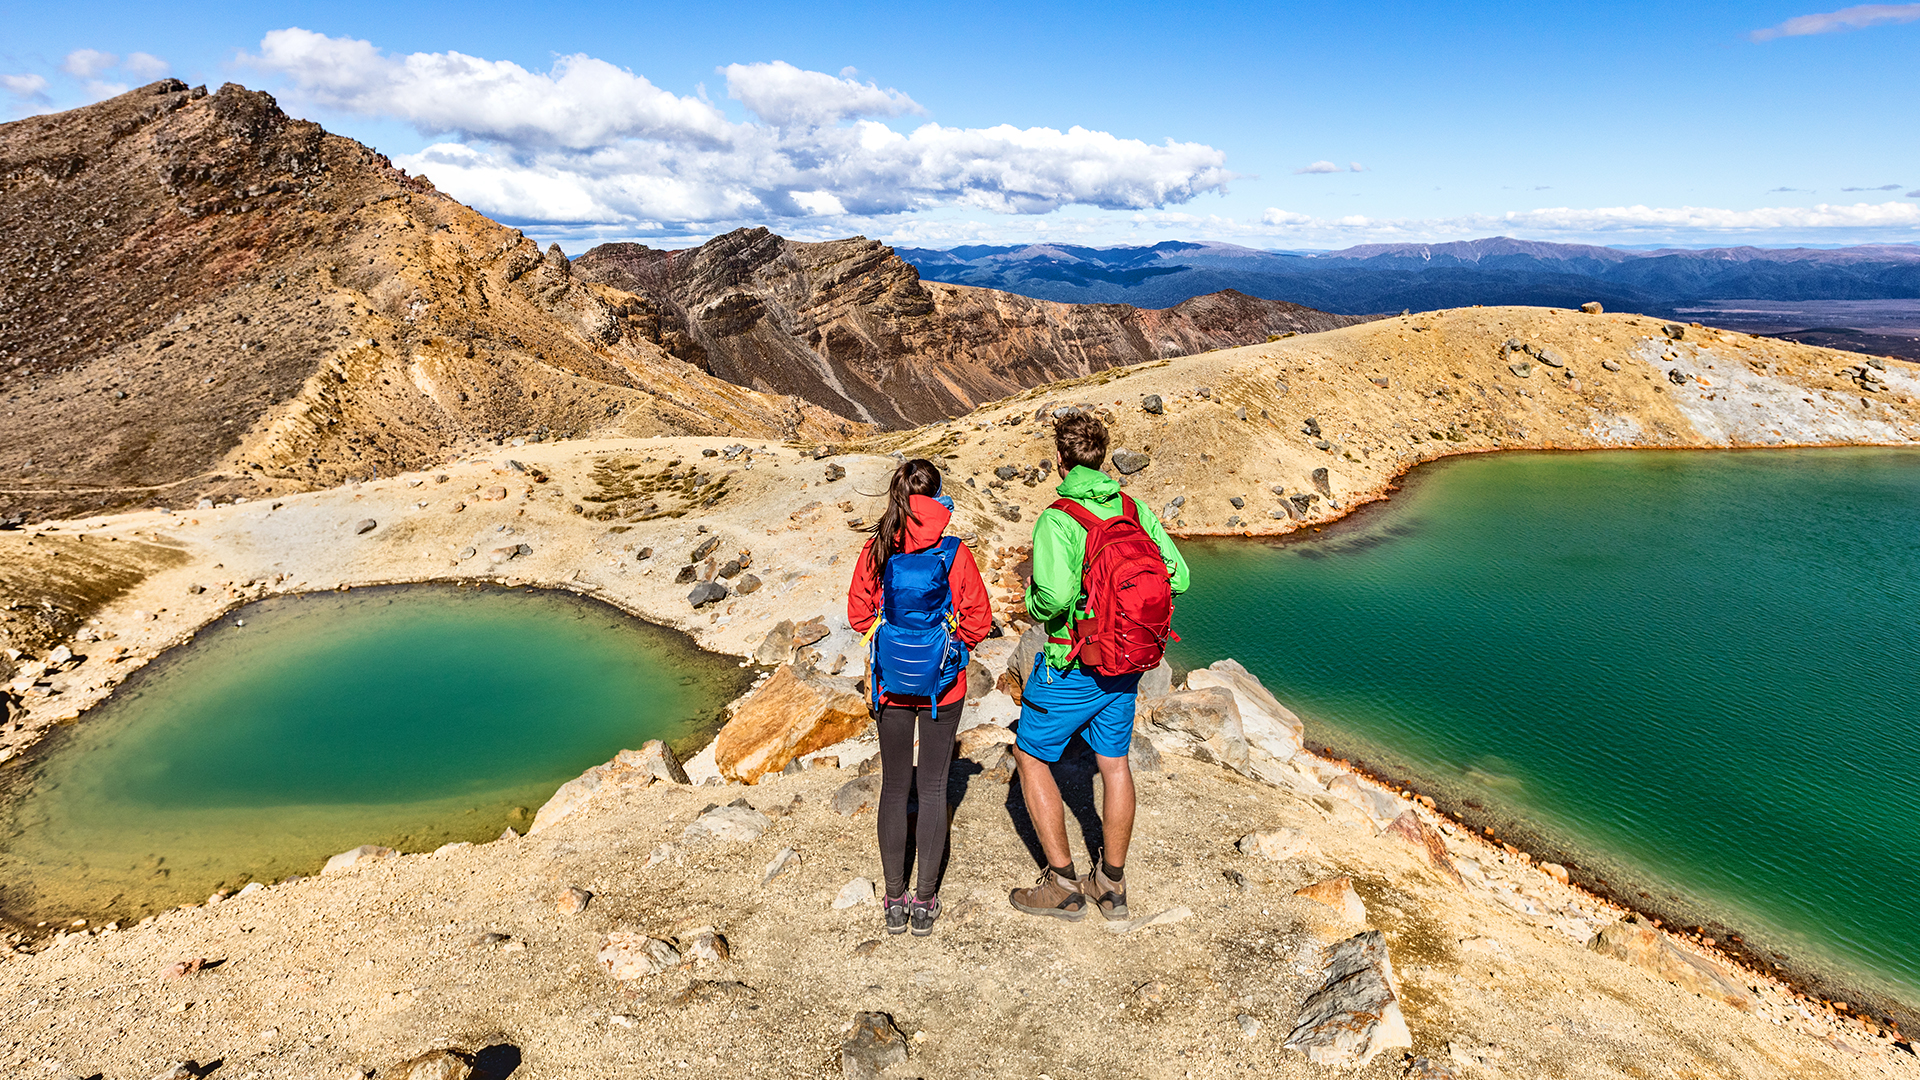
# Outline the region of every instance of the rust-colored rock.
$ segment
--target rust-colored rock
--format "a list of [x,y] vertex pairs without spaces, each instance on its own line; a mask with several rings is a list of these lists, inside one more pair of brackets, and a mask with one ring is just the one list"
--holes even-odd
[[793,759],[856,735],[869,724],[868,706],[853,680],[814,672],[803,677],[787,664],[741,702],[714,742],[715,761],[725,779],[753,783],[768,773],[778,774]]
[[1443,839],[1414,812],[1409,810],[1396,817],[1384,830],[1383,835],[1396,836],[1412,845],[1423,854],[1430,865],[1443,876],[1457,884],[1464,885],[1464,880],[1452,863]]
[[1368,920],[1364,905],[1354,888],[1350,876],[1342,875],[1295,890],[1294,895],[1322,904],[1339,912],[1343,917],[1352,922],[1364,923]]
[[1023,702],[1023,683],[1019,675],[1010,669],[1001,673],[996,682],[996,688],[1007,694],[1017,705]]

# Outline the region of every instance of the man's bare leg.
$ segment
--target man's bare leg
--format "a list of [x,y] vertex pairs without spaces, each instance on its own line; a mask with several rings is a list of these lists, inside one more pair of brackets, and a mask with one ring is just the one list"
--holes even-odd
[[[1064,803],[1048,763],[1042,761],[1015,747],[1015,752],[1023,798],[1049,867],[1066,867],[1072,864],[1065,822]],[[1132,792],[1130,776],[1127,782],[1129,835],[1132,815]]]
[[[1132,833],[1136,809],[1135,790],[1128,757],[1108,757],[1095,754],[1102,780],[1103,792],[1101,811],[1103,827],[1104,850],[1099,857],[1109,866],[1124,867]],[[1062,843],[1064,849],[1064,821],[1061,825]],[[1059,796],[1055,790],[1055,805],[1059,805]]]

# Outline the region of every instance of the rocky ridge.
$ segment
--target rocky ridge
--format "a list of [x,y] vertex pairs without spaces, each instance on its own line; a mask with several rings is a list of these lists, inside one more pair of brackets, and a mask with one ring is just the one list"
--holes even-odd
[[1228,291],[1195,298],[1159,311],[1122,304],[1065,305],[982,288],[923,282],[915,268],[883,244],[862,238],[802,244],[756,228],[737,230],[691,250],[663,251],[628,243],[596,246],[574,262],[576,275],[646,297],[656,308],[657,342],[675,355],[721,378],[767,392],[789,394],[857,419],[896,429],[952,417],[1024,388],[1114,367],[1353,325],[1364,320]]

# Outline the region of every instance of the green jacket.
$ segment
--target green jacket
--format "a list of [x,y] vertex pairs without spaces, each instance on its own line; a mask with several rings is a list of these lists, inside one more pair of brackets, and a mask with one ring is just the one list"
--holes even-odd
[[[1049,640],[1045,650],[1046,663],[1057,669],[1065,669],[1072,645],[1059,643],[1069,639],[1080,594],[1086,530],[1064,512],[1049,508],[1036,518],[1033,535],[1032,576],[1024,598],[1027,611],[1043,625]],[[1121,514],[1120,486],[1105,473],[1085,467],[1074,467],[1055,490],[1058,495],[1075,500],[1100,519],[1110,519]],[[1184,593],[1189,583],[1189,568],[1154,513],[1136,498],[1135,503],[1142,527],[1160,548],[1170,573],[1172,593]]]

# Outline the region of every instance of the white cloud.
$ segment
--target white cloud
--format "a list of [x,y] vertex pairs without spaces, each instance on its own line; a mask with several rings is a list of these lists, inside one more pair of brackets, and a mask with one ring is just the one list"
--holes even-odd
[[145,52],[135,52],[128,55],[121,66],[124,70],[133,75],[151,80],[166,75],[170,69],[169,63],[163,59]]
[[44,92],[48,84],[43,76],[25,73],[0,75],[0,88],[17,100],[26,103],[45,104],[48,100]]
[[851,78],[804,70],[782,61],[746,65],[734,64],[718,70],[727,78],[729,97],[737,100],[765,122],[781,127],[833,125],[856,117],[924,114],[925,110],[904,93],[893,89],[881,89],[871,82],[862,85]]
[[1845,192],[1891,191],[1898,191],[1903,185],[1896,183],[1869,187],[1863,187],[1859,186],[1851,187],[1843,187],[1840,191]]
[[115,54],[83,47],[68,54],[61,65],[63,71],[78,78],[90,79],[118,65],[119,57]]
[[1329,174],[1344,171],[1332,161],[1321,160],[1293,170],[1296,175],[1305,174]]
[[1351,162],[1350,164],[1349,171],[1356,173],[1367,171],[1359,162]]
[[1920,21],[1920,3],[1903,4],[1871,4],[1854,6],[1831,12],[1809,14],[1788,19],[1774,27],[1754,31],[1748,36],[1755,41],[1765,41],[1783,37],[1809,36],[1867,28],[1872,26]]
[[1717,237],[1745,238],[1764,242],[1829,233],[1885,239],[1904,233],[1920,234],[1920,205],[1898,202],[1734,210],[1696,207],[1658,208],[1643,206],[1592,208],[1552,208],[1429,219],[1390,219],[1350,215],[1329,220],[1269,207],[1258,226],[1241,231],[1242,236],[1260,232],[1301,241],[1341,243],[1444,240],[1501,234],[1540,239],[1584,239],[1611,243],[1637,238],[1702,240]]
[[1230,178],[1221,151],[1199,143],[1149,143],[1080,128],[952,128],[929,122],[902,133],[873,118],[923,111],[906,93],[777,62],[722,68],[733,96],[759,119],[736,123],[702,97],[675,96],[633,73],[584,55],[560,57],[548,73],[455,53],[386,55],[369,42],[290,28],[267,33],[251,63],[287,76],[292,98],[327,108],[406,121],[424,133],[458,136],[396,160],[487,212],[522,220],[638,227],[639,223],[759,223],[769,219],[917,213],[942,206],[1021,214],[1045,213],[1075,203],[1111,209],[1144,209],[1185,201],[1207,191],[1222,191]]

